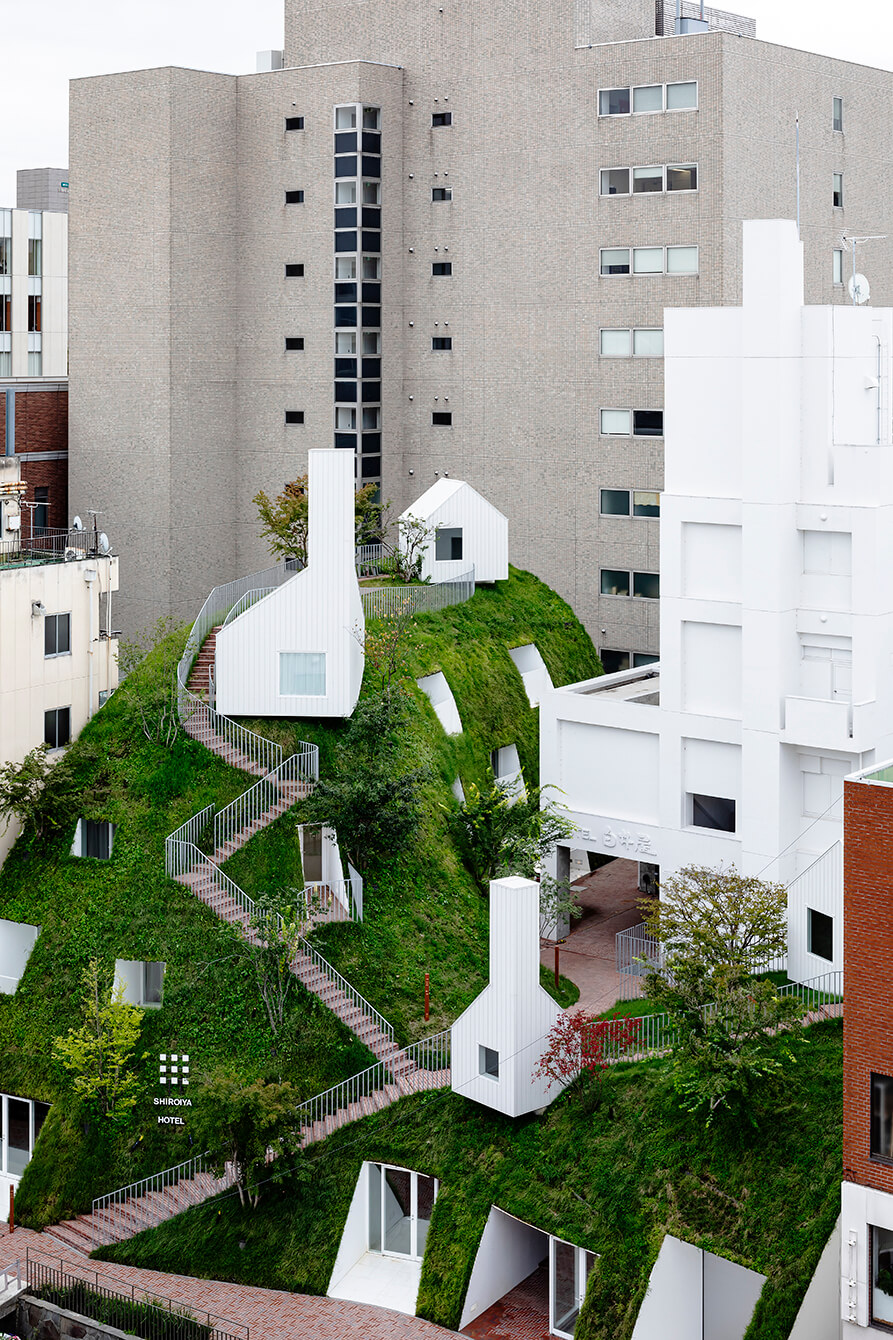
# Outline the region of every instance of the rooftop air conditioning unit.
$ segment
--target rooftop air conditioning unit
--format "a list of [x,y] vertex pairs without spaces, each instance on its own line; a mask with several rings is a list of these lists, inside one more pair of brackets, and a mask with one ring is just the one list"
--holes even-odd
[[81,554],[79,550],[73,547],[66,547],[64,553],[64,561],[68,562],[75,561],[81,557]]

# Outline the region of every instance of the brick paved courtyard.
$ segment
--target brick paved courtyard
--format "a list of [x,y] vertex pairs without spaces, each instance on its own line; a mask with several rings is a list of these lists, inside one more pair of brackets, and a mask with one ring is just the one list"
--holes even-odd
[[209,1312],[250,1327],[251,1340],[381,1340],[441,1340],[457,1334],[423,1320],[372,1306],[138,1269],[89,1259],[49,1236],[19,1228],[10,1236],[7,1224],[0,1224],[0,1269],[18,1259],[24,1261],[27,1248],[64,1263],[64,1268],[74,1274],[89,1278],[96,1270],[108,1280],[111,1288],[116,1280],[176,1300],[191,1308]]
[[548,1323],[549,1291],[548,1262],[544,1262],[524,1280],[463,1329],[461,1334],[474,1340],[551,1340]]

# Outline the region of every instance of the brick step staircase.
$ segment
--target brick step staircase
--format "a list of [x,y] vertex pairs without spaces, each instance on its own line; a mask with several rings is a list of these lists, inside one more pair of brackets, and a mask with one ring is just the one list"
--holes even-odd
[[229,1170],[223,1178],[204,1171],[191,1178],[182,1178],[174,1184],[150,1190],[122,1201],[110,1208],[98,1209],[46,1228],[44,1232],[70,1248],[88,1255],[98,1244],[129,1238],[166,1220],[232,1186],[234,1179]]

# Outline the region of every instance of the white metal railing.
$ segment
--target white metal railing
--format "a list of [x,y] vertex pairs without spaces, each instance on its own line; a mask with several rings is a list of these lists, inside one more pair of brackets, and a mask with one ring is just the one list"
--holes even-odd
[[[659,971],[663,968],[665,957],[661,944],[649,930],[645,922],[615,934],[615,968],[621,979],[619,998],[623,1000],[635,999],[641,996],[646,985],[645,979],[650,972]],[[753,973],[786,970],[788,961],[787,953],[783,952],[770,958],[754,956],[750,968]]]
[[[609,1032],[602,1038],[603,1056],[610,1061],[634,1061],[669,1051],[679,1042],[680,1030],[667,1013],[642,1016],[617,1022],[635,1025],[633,1033],[624,1038],[612,1039]],[[788,983],[778,988],[777,994],[782,997],[797,996],[803,1003],[803,1015],[836,1012],[843,1004],[843,972],[839,970],[828,973],[804,983]],[[719,1006],[711,1003],[702,1012],[705,1022],[717,1014]]]
[[[268,774],[283,761],[281,746],[216,712],[211,703],[190,692],[188,682],[193,663],[209,633],[222,622],[237,603],[250,591],[279,586],[299,569],[296,562],[279,565],[214,588],[207,597],[190,631],[177,670],[178,711],[181,722],[193,737],[207,744],[214,736]],[[209,680],[209,698],[212,691]]]
[[224,628],[246,610],[271,593],[276,588],[271,586],[254,588],[245,593],[232,608],[223,621],[222,627]]
[[[388,1044],[394,1045],[394,1028],[303,936],[298,944],[301,954],[301,963],[305,968],[314,969],[323,975],[338,992],[347,999],[349,1006],[357,1011],[384,1036]],[[298,969],[298,962],[292,965],[297,976],[307,984],[306,979]],[[357,1028],[352,1028],[353,1033],[357,1033]]]
[[355,564],[358,577],[377,575],[381,571],[383,565],[391,554],[391,550],[381,543],[356,546],[355,552]]
[[362,890],[361,885],[358,897],[352,878],[336,882],[328,881],[307,882],[301,890],[296,890],[302,902],[304,919],[309,922],[344,921],[362,921]]
[[393,1060],[378,1063],[298,1106],[297,1113],[311,1141],[324,1138],[348,1122],[357,1119],[412,1093],[443,1087],[450,1083],[450,1029],[413,1045],[396,1054]]
[[447,582],[404,586],[397,585],[377,588],[361,592],[365,616],[369,618],[383,618],[434,611],[464,602],[473,596],[475,589],[475,571],[473,567],[467,572]]
[[287,809],[308,793],[318,779],[318,748],[314,745],[306,744],[275,767],[263,778],[214,816],[214,850],[219,853],[226,845],[261,821],[270,811],[284,801]]
[[207,1154],[203,1154],[95,1199],[92,1205],[92,1237],[93,1247],[114,1243],[159,1224],[189,1206],[198,1204],[236,1183],[235,1169],[227,1163],[225,1174],[219,1177],[208,1171]]

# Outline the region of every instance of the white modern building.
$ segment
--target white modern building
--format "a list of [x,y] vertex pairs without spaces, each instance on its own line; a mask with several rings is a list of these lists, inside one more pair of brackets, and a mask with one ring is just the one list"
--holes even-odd
[[[88,531],[47,531],[31,537],[20,502],[25,490],[18,457],[0,457],[0,761],[21,761],[29,751],[45,741],[52,751],[64,749],[118,684],[117,641],[112,635],[112,595],[118,588],[118,559],[109,554],[107,540]],[[0,838],[0,860],[5,857],[18,831],[11,820]]]
[[400,516],[402,545],[404,527],[411,518],[425,523],[434,533],[422,557],[421,577],[437,583],[454,579],[474,568],[475,582],[490,583],[508,578],[508,519],[464,480],[440,478]]
[[743,306],[666,310],[666,489],[660,501],[661,663],[557,689],[541,704],[541,780],[555,787],[580,830],[575,846],[659,865],[664,876],[688,864],[727,865],[788,884],[812,866],[790,895],[789,972],[803,979],[842,966],[842,901],[839,852],[843,777],[893,753],[893,585],[893,452],[891,448],[891,373],[893,369],[893,312],[865,307],[806,307],[803,303],[803,247],[790,221],[745,222]]
[[537,882],[512,876],[490,882],[489,983],[453,1024],[451,1032],[452,1091],[515,1118],[544,1107],[558,1095],[559,1087],[532,1075],[545,1049],[549,1033],[563,1011],[540,984],[540,890]]
[[216,706],[223,714],[286,717],[346,717],[352,713],[359,695],[364,669],[363,637],[365,621],[355,566],[355,516],[353,459],[349,453],[315,448],[308,453],[308,565],[276,589],[248,594],[217,634],[215,673]]

